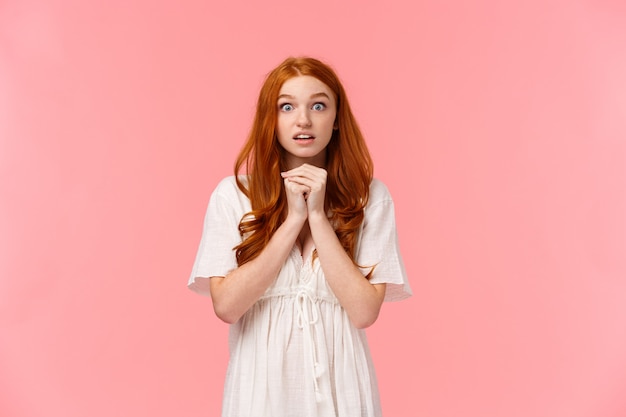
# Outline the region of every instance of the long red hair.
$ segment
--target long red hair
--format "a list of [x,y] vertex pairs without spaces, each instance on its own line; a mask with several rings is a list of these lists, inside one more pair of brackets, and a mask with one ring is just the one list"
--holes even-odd
[[[326,84],[333,93],[336,101],[336,128],[327,147],[326,163],[327,177],[325,204],[335,231],[344,249],[353,260],[359,229],[364,217],[363,210],[369,198],[369,188],[373,175],[373,163],[362,134],[351,111],[344,88],[332,68],[316,59],[308,57],[289,57],[269,73],[260,91],[255,115],[249,136],[236,160],[234,169],[238,186],[251,202],[251,212],[246,214],[239,224],[239,230],[243,240],[235,249],[239,266],[255,258],[267,244],[271,237],[286,217],[287,201],[280,172],[287,169],[284,161],[285,151],[278,142],[276,132],[279,92],[284,82],[290,78],[302,75],[312,76]],[[248,180],[243,182],[239,175],[245,165]]]

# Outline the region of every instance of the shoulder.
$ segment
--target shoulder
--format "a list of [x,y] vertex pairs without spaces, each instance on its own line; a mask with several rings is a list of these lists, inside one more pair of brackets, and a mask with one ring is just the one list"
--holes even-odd
[[[237,184],[235,176],[231,175],[226,177],[219,181],[214,190],[212,195],[223,197],[229,199],[238,198],[238,196],[243,194],[239,188]],[[245,185],[247,182],[247,178],[244,176],[239,176],[241,182]]]
[[367,207],[371,207],[385,202],[389,203],[393,203],[391,195],[385,183],[375,177],[370,183],[369,198],[368,202]]
[[[211,195],[211,204],[230,207],[238,212],[245,212],[250,211],[250,203],[247,197],[238,186],[234,175],[223,178],[216,186]],[[243,185],[247,185],[247,176],[240,176],[239,178]]]

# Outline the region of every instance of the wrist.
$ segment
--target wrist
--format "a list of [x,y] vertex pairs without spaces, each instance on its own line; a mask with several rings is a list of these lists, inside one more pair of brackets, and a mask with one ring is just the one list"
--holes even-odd
[[290,212],[283,223],[283,225],[287,227],[291,227],[295,228],[299,231],[307,220],[307,215],[297,214]]
[[325,212],[317,211],[319,212],[313,212],[309,213],[308,218],[309,224],[313,224],[324,223],[330,224],[330,222]]

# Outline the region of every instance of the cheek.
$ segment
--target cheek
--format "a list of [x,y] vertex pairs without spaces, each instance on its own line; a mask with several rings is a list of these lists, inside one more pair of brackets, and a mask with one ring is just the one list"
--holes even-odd
[[335,115],[330,115],[325,121],[325,126],[328,131],[332,132],[336,125],[336,120]]
[[287,130],[286,123],[284,119],[285,118],[278,118],[276,126],[277,134],[279,137],[279,138],[287,134]]

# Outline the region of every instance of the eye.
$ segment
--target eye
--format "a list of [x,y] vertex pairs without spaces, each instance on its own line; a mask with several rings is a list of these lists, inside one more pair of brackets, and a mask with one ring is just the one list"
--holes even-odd
[[284,103],[279,105],[279,109],[282,111],[288,112],[293,110],[294,108],[291,104],[287,103]]
[[318,111],[324,110],[326,107],[327,106],[323,103],[315,103],[312,107],[313,110]]

